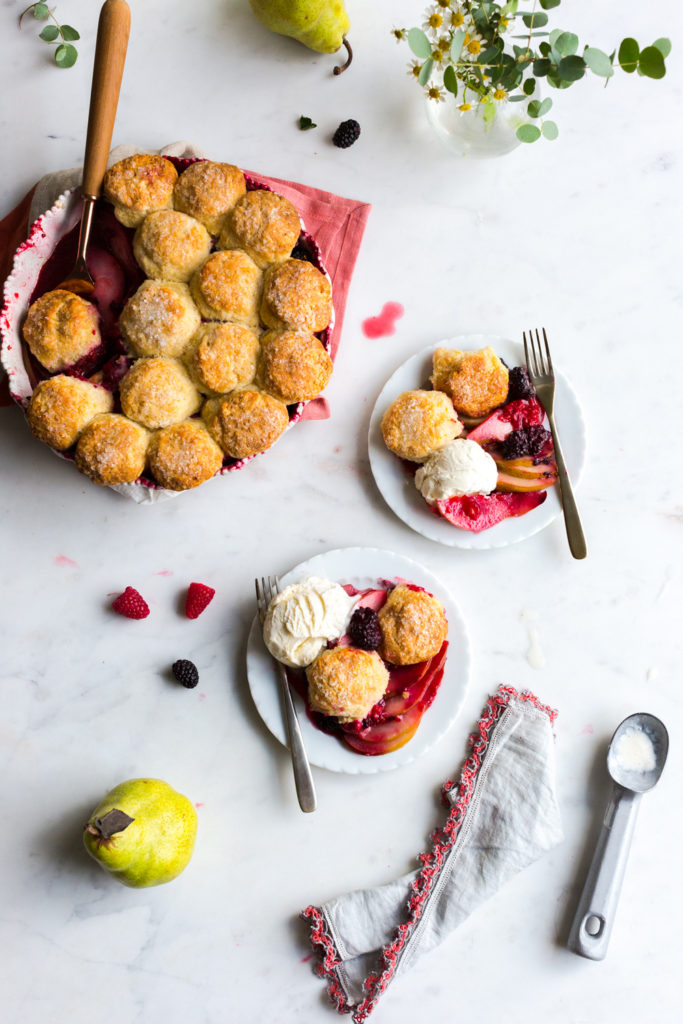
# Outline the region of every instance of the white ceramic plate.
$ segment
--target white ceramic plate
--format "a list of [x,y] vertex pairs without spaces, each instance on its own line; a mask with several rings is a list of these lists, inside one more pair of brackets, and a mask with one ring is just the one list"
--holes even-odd
[[[365,756],[349,749],[338,739],[315,728],[308,719],[303,701],[297,694],[293,694],[308,756],[312,764],[332,771],[354,774],[372,774],[393,769],[410,763],[440,741],[453,724],[461,710],[469,683],[470,649],[465,621],[458,605],[443,584],[431,573],[413,560],[397,554],[372,548],[348,548],[332,550],[314,557],[298,565],[279,579],[283,587],[313,575],[351,584],[359,589],[376,586],[379,579],[402,578],[423,586],[443,604],[449,624],[449,646],[443,679],[433,703],[426,711],[415,735],[403,748],[385,755]],[[261,718],[274,736],[286,746],[286,732],[275,665],[264,644],[259,620],[256,615],[250,631],[247,650],[247,675],[252,696]]]
[[[369,455],[372,472],[379,490],[392,511],[415,531],[438,543],[466,549],[488,549],[506,546],[532,536],[550,524],[562,511],[558,485],[551,487],[543,504],[525,515],[507,519],[480,533],[473,533],[459,528],[432,512],[401,463],[384,445],[381,430],[381,420],[388,406],[404,391],[423,387],[431,388],[432,356],[437,346],[471,351],[490,345],[509,367],[524,364],[523,346],[502,337],[479,335],[456,336],[424,349],[404,362],[387,381],[378,398],[371,417],[369,432]],[[586,445],[585,425],[579,400],[567,379],[556,370],[555,416],[561,443],[572,485],[576,485],[584,468]]]

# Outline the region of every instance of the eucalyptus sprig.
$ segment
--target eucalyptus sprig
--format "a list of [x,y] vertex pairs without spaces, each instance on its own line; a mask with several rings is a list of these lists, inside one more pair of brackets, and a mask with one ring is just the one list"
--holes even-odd
[[50,9],[47,4],[39,0],[26,8],[18,18],[20,29],[23,18],[30,12],[35,20],[42,21],[51,20],[53,24],[45,25],[38,37],[48,44],[56,44],[54,59],[59,68],[71,68],[76,62],[79,53],[73,43],[81,38],[78,31],[69,25],[61,25],[54,16],[54,9]]
[[[557,123],[544,117],[552,107],[552,98],[537,99],[537,81],[544,79],[551,88],[565,89],[581,79],[589,71],[608,82],[617,68],[655,79],[663,78],[666,72],[665,61],[671,50],[671,42],[663,37],[642,49],[634,38],[626,37],[610,55],[597,47],[584,45],[581,53],[578,35],[561,29],[546,30],[549,18],[546,12],[560,5],[561,0],[529,0],[530,9],[519,10],[519,0],[498,3],[491,0],[434,0],[426,10],[422,28],[394,29],[392,33],[398,41],[406,40],[416,59],[409,66],[409,71],[433,102],[443,102],[449,93],[454,98],[460,97],[459,109],[463,114],[480,107],[484,123],[490,126],[500,105],[509,102],[526,103],[527,122],[519,126],[516,133],[520,141],[530,143],[542,137],[551,140],[558,137]],[[506,36],[511,40],[522,40],[506,45]]]

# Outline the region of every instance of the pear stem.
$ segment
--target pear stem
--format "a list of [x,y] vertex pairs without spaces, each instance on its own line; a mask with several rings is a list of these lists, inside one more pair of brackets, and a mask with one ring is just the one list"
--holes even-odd
[[346,48],[348,55],[344,65],[335,66],[332,73],[336,76],[340,74],[350,66],[353,58],[353,52],[351,46],[346,37],[343,37],[342,44]]

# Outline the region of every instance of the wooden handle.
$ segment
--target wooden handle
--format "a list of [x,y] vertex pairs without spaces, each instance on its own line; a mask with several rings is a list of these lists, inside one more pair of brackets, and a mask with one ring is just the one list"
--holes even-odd
[[109,154],[130,30],[130,10],[126,0],[105,0],[100,13],[94,62],[82,185],[82,190],[85,195],[99,196]]

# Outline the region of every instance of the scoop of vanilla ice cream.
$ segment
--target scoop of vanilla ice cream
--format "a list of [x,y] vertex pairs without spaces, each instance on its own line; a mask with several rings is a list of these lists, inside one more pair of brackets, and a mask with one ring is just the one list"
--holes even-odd
[[263,628],[264,641],[271,654],[279,661],[292,667],[304,667],[312,663],[325,648],[328,641],[339,638],[345,631],[358,597],[350,597],[338,583],[318,577],[310,577],[300,582],[288,586],[273,599],[268,609]]
[[489,494],[495,489],[497,481],[497,468],[495,460],[476,442],[465,439],[456,439],[432,454],[415,473],[415,485],[428,503],[433,504],[438,501],[457,496],[476,494]]

